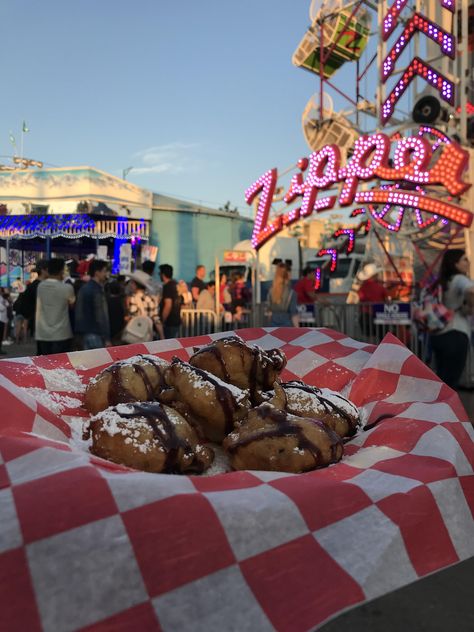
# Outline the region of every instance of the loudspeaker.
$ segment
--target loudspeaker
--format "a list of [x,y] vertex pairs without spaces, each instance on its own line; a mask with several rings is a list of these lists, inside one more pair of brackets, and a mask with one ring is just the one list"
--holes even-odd
[[429,95],[425,95],[418,100],[414,107],[412,114],[412,118],[415,123],[428,124],[433,124],[440,121],[446,123],[449,119],[449,111],[442,107],[440,101],[435,96]]

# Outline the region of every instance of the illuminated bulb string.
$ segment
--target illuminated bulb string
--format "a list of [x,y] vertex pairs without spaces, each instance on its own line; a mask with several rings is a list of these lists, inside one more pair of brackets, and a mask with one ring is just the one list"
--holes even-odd
[[422,33],[432,40],[440,45],[442,53],[450,58],[454,59],[456,50],[454,37],[449,33],[433,22],[424,17],[420,13],[415,13],[406,24],[405,28],[400,36],[385,59],[382,64],[382,80],[384,83],[392,73],[396,62],[409,43],[416,31],[418,31]]
[[404,93],[416,75],[424,79],[431,85],[436,88],[442,99],[451,105],[454,105],[454,84],[443,75],[417,57],[414,57],[410,64],[403,74],[401,78],[383,104],[381,117],[383,125],[390,119],[393,114],[396,104]]
[[354,250],[355,242],[355,230],[348,228],[343,228],[336,231],[333,235],[334,239],[344,235],[348,237],[347,249],[346,251],[348,255]]
[[316,291],[320,290],[321,286],[321,270],[320,268],[316,268],[314,276],[315,277],[314,290]]
[[334,272],[336,270],[337,264],[337,260],[338,254],[336,249],[321,249],[317,254],[318,257],[322,257],[328,255],[331,257],[330,272]]
[[146,223],[142,218],[136,230],[126,221],[125,226],[115,218],[108,220],[116,225],[117,231],[99,231],[99,227],[108,219],[101,219],[96,221],[88,215],[76,214],[66,215],[20,216],[7,216],[0,218],[0,235],[25,239],[37,237],[43,238],[52,237],[62,237],[68,239],[76,239],[84,237],[89,237],[101,239],[123,237],[127,239],[135,235],[146,239]]
[[406,5],[408,0],[396,0],[392,6],[389,10],[383,21],[383,25],[382,29],[384,42],[386,41],[395,28],[399,17],[401,12]]

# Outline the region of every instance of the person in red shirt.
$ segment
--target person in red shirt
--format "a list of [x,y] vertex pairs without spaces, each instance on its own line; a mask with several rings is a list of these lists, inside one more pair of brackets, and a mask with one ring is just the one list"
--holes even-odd
[[301,324],[310,325],[316,325],[316,315],[315,302],[318,301],[318,296],[314,288],[315,282],[314,271],[309,267],[305,267],[302,272],[302,275],[295,285],[294,289],[297,299],[298,311],[300,312]]
[[358,292],[359,296],[360,302],[380,303],[385,302],[388,297],[387,291],[379,278],[380,269],[374,264],[370,263],[365,266],[359,275],[359,279],[363,282]]
[[301,305],[302,304],[306,305],[313,304],[317,299],[317,295],[314,289],[315,282],[314,271],[309,267],[307,267],[302,270],[302,275],[295,285],[294,290],[297,296],[297,304]]

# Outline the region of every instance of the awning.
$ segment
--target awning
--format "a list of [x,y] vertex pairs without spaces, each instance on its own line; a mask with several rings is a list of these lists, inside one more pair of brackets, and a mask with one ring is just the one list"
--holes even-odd
[[97,216],[86,214],[66,214],[64,215],[11,215],[0,217],[0,239],[12,238],[17,239],[48,238],[62,237],[76,239],[82,237],[130,239],[134,237],[147,240],[149,236],[149,222],[143,219],[137,219]]

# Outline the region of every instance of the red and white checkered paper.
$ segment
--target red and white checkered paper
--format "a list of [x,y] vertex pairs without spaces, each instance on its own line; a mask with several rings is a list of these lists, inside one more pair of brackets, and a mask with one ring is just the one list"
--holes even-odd
[[376,348],[327,329],[239,329],[240,336],[265,348],[282,347],[289,360],[283,378],[303,378],[308,384],[347,390],[351,399],[365,411],[369,423],[383,415],[391,415],[347,444],[344,459],[334,466],[300,475],[255,471],[232,472],[204,478],[136,472],[90,455],[69,442],[68,417],[86,414],[80,409],[66,411],[62,419],[33,399],[25,388],[57,389],[57,369],[70,378],[71,396],[77,398],[78,377],[83,383],[112,361],[142,352],[187,359],[194,347],[220,335],[174,340],[63,355],[0,361],[0,630],[159,630],[175,632],[221,630],[295,631],[312,629],[343,610],[379,596],[474,555],[474,433],[457,396],[391,334]]

